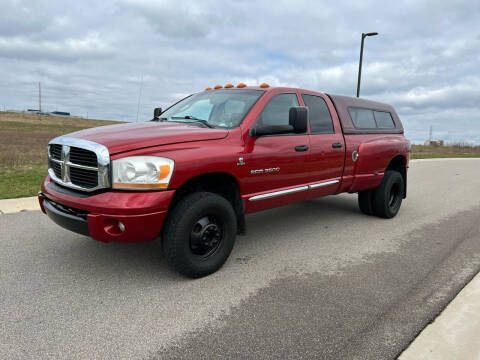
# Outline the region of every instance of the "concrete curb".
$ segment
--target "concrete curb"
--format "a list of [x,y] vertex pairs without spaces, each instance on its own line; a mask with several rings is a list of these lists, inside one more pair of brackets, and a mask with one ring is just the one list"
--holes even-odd
[[40,210],[39,202],[37,196],[33,197],[22,198],[12,199],[4,199],[0,200],[0,214],[14,213],[22,211],[31,210]]
[[480,343],[479,339],[480,329],[480,272],[472,279],[433,322],[425,328],[403,353],[399,357],[400,360],[426,359],[444,360],[463,359],[480,359]]

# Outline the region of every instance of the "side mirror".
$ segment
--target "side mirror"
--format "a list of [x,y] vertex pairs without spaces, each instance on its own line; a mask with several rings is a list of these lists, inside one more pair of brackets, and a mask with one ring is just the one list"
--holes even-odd
[[266,135],[270,135],[285,134],[294,132],[294,128],[290,125],[257,125],[259,126],[252,127],[250,130],[250,136],[255,137],[260,137]]
[[307,132],[308,128],[308,109],[307,107],[303,107],[297,106],[299,107],[291,107],[289,111],[289,123],[293,128],[295,133],[303,133]]
[[152,120],[158,120],[158,119],[162,112],[162,108],[154,108],[154,116]]

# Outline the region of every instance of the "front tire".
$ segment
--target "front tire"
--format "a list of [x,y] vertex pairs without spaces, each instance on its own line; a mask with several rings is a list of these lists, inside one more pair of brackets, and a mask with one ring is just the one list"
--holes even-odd
[[387,170],[381,183],[374,191],[373,198],[373,211],[376,216],[389,219],[394,217],[399,211],[402,201],[405,187],[403,178],[399,171]]
[[163,250],[168,263],[178,272],[188,277],[195,278],[206,276],[216,271],[225,263],[233,248],[237,231],[237,222],[236,215],[230,202],[220,195],[207,192],[198,192],[186,196],[177,203],[168,216],[162,232]]

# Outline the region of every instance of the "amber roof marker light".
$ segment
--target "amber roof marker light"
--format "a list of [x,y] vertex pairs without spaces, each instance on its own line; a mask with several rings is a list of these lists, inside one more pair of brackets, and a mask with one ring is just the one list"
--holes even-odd
[[246,87],[246,84],[242,83],[238,83],[240,84],[237,84],[237,88],[242,88]]
[[269,84],[268,84],[264,82],[265,83],[263,83],[259,86],[262,88],[268,88],[269,86]]
[[206,90],[204,91],[208,91],[212,89],[211,87],[208,87],[204,89]]
[[215,84],[214,89],[221,89],[222,87],[222,85],[216,85]]
[[233,88],[234,86],[232,84],[228,83],[223,87],[226,88]]

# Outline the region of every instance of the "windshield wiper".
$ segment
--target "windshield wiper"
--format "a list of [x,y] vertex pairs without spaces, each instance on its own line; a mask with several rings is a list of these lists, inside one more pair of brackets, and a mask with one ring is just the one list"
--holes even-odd
[[202,124],[210,128],[215,128],[206,120],[197,118],[194,116],[188,115],[184,115],[186,116],[174,116],[170,118],[173,119],[181,119],[192,120],[195,122],[201,123]]

